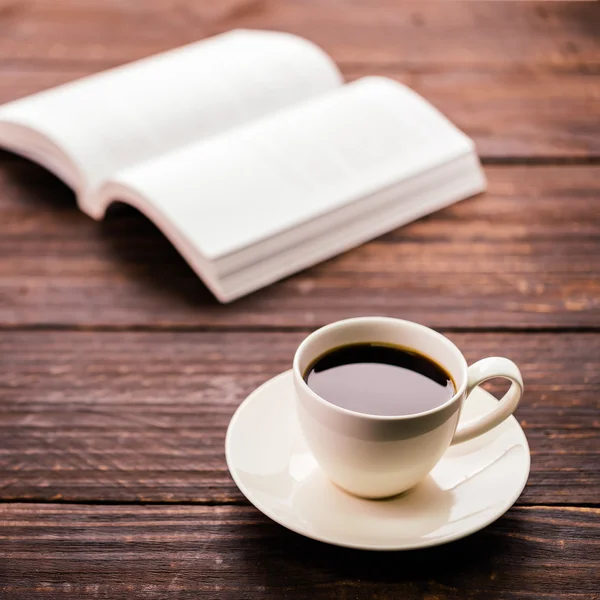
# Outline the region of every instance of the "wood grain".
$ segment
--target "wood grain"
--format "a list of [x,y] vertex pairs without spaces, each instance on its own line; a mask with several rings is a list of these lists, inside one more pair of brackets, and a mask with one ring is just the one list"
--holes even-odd
[[600,582],[597,559],[600,548],[598,529],[600,509],[536,507],[511,509],[504,517],[479,533],[450,545],[409,553],[373,553],[341,549],[305,539],[280,527],[250,507],[220,506],[202,507],[180,506],[66,506],[9,504],[0,506],[0,554],[5,558],[0,564],[0,595],[6,600],[26,597],[30,600],[72,597],[161,599],[168,598],[209,598],[230,599],[249,598],[382,599],[485,599],[504,600],[517,598],[597,600]]
[[[600,219],[600,101],[600,4],[591,2],[405,2],[398,0],[148,0],[139,3],[116,0],[0,0],[0,103],[235,27],[277,29],[301,35],[318,43],[338,62],[348,81],[370,73],[390,76],[418,90],[475,139],[490,181],[489,193],[459,204],[227,306],[218,305],[160,232],[134,210],[117,211],[104,223],[94,223],[79,212],[70,191],[35,165],[0,152],[0,599],[103,598],[295,598],[471,600],[600,600],[598,524],[600,520]],[[532,473],[518,505],[484,531],[448,546],[398,555],[350,551],[312,542],[274,524],[249,505],[228,476],[223,455],[224,432],[231,415],[248,392],[289,365],[295,347],[308,330],[337,318],[376,313],[409,318],[446,330],[471,361],[486,355],[507,355],[522,365],[527,391],[517,414],[532,448]]]
[[488,3],[484,7],[472,2],[363,2],[309,1],[265,2],[258,0],[232,0],[216,3],[180,2],[157,0],[140,5],[111,2],[61,0],[30,5],[7,3],[0,16],[0,104],[117,65],[236,27],[277,29],[293,32],[319,43],[336,60],[349,80],[369,74],[383,74],[408,84],[431,101],[470,136],[474,137],[484,161],[515,157],[580,158],[600,156],[600,100],[597,76],[600,63],[600,41],[592,21],[600,22],[598,3]]
[[520,3],[426,2],[394,0],[285,0],[224,0],[218,3],[189,0],[151,0],[141,3],[123,3],[117,0],[56,0],[30,3],[3,1],[0,16],[0,61],[6,64],[22,64],[26,67],[34,63],[66,65],[94,63],[102,65],[118,64],[237,27],[283,30],[307,37],[323,47],[338,62],[345,65],[399,64],[419,67],[437,63],[451,67],[459,65],[489,66],[510,64],[554,68],[566,65],[597,67],[600,51],[597,26],[600,9],[594,2],[530,2]]
[[[229,477],[224,460],[224,437],[229,419],[243,398],[260,383],[289,367],[295,349],[304,333],[40,332],[5,332],[0,340],[0,385],[3,400],[0,406],[0,498],[67,501],[246,502]],[[532,476],[521,501],[526,503],[597,502],[600,495],[600,336],[595,334],[453,334],[449,336],[464,350],[469,362],[491,355],[506,355],[522,366],[527,392],[517,414],[528,436],[532,452]]]
[[475,141],[479,155],[484,163],[517,158],[555,159],[563,157],[576,158],[592,158],[600,156],[600,90],[597,73],[567,67],[548,72],[530,65],[492,69],[441,68],[437,70],[400,70],[382,65],[343,69],[347,79],[352,80],[365,75],[385,75],[406,84],[432,103],[455,124]]
[[[459,127],[475,140],[480,156],[484,162],[525,157],[553,159],[564,157],[584,159],[600,156],[600,96],[596,71],[587,72],[575,67],[562,67],[550,72],[541,71],[532,66],[493,68],[444,68],[441,64],[428,69],[400,68],[382,64],[341,67],[348,81],[367,75],[385,75],[408,85],[429,100]],[[25,69],[12,66],[3,67],[0,61],[0,104],[74,80],[99,70],[98,64],[61,70],[38,67]]]
[[132,210],[117,214],[98,224],[77,210],[71,193],[55,179],[31,163],[17,159],[0,162],[0,274],[0,323],[6,326],[209,327],[313,327],[340,318],[368,314],[389,314],[440,327],[594,327],[600,326],[600,222],[598,218],[600,166],[532,167],[488,167],[489,192],[458,204],[226,306],[219,305],[169,243],[148,221]]

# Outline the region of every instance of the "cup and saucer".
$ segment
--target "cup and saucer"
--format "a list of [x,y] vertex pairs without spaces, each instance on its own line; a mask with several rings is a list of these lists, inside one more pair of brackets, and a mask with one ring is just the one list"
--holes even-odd
[[[228,428],[225,445],[227,463],[234,482],[256,508],[284,527],[313,539],[345,547],[374,550],[405,550],[429,547],[460,539],[489,525],[509,510],[524,489],[530,471],[530,454],[525,434],[512,414],[522,396],[523,384],[518,367],[508,359],[497,357],[484,359],[468,367],[463,355],[451,341],[435,331],[412,322],[382,317],[367,317],[335,322],[309,335],[298,348],[291,369],[264,383],[244,400],[235,413]],[[346,409],[323,399],[308,386],[304,376],[309,365],[330,350],[347,345],[374,342],[410,348],[443,366],[457,387],[448,402],[427,411],[397,416],[374,415]],[[494,376],[509,379],[511,387],[499,401],[478,385]]]

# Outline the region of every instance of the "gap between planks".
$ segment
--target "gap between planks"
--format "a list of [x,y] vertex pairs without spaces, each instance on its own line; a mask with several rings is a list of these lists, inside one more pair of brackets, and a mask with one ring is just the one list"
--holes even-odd
[[[480,162],[484,166],[506,166],[510,167],[525,166],[546,166],[550,167],[563,166],[596,166],[600,165],[600,155],[591,154],[587,156],[533,156],[519,155],[493,156],[479,155]],[[25,160],[23,156],[10,152],[4,148],[0,148],[0,163],[20,162]]]
[[[319,322],[312,326],[295,326],[277,325],[273,326],[259,325],[228,325],[224,324],[214,325],[156,324],[110,324],[82,325],[58,323],[23,324],[15,323],[0,323],[0,332],[136,332],[145,333],[162,332],[185,333],[217,333],[221,332],[240,333],[308,333],[322,326]],[[569,334],[587,334],[600,333],[600,326],[554,326],[546,327],[542,326],[488,327],[484,326],[478,327],[434,327],[433,329],[442,333],[473,334],[541,334],[546,333]]]
[[[61,505],[102,506],[144,506],[148,507],[159,506],[188,506],[192,507],[199,506],[230,506],[249,507],[253,505],[248,500],[224,500],[174,501],[154,500],[150,501],[134,500],[80,500],[59,498],[55,499],[33,498],[0,498],[0,505],[19,504]],[[511,508],[528,509],[556,508],[589,509],[600,509],[600,502],[546,502],[542,504],[527,502],[520,503],[518,499]]]

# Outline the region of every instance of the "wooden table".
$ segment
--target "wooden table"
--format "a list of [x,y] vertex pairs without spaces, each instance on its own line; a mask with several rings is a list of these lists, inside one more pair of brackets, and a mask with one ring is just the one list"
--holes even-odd
[[[226,1],[0,0],[0,103],[100,70],[238,26],[287,30],[313,39],[334,57],[349,80],[367,74],[385,74],[415,87],[476,140],[490,182],[488,191],[227,306],[218,305],[158,230],[133,210],[95,224],[76,208],[71,191],[38,167],[6,153],[0,155],[0,598],[242,598],[539,599],[600,597],[600,5],[574,2],[412,3],[383,0],[230,0]],[[505,354],[521,364],[528,390],[517,414],[532,447],[532,473],[518,504],[496,523],[465,540],[423,552],[366,553],[327,546],[286,531],[252,508],[229,478],[224,459],[224,432],[234,409],[255,386],[288,367],[295,347],[307,332],[331,320],[363,314],[384,314],[417,320],[449,334],[472,360],[488,355]]]

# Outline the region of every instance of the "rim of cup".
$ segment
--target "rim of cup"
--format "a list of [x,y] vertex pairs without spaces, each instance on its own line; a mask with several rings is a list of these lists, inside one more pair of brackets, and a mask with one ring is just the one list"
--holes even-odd
[[[309,334],[299,345],[294,355],[293,364],[294,377],[299,381],[304,390],[312,399],[334,411],[347,415],[366,419],[382,421],[409,420],[431,415],[442,411],[453,403],[464,394],[467,386],[467,372],[468,366],[466,360],[458,347],[444,335],[424,325],[412,321],[391,317],[366,316],[343,319],[323,326]],[[450,399],[440,405],[425,411],[403,415],[376,415],[355,411],[341,407],[326,400],[310,388],[304,378],[304,374],[300,369],[300,358],[307,345],[316,337],[325,335],[336,329],[346,327],[350,325],[370,322],[386,322],[391,325],[407,327],[420,330],[436,339],[438,342],[457,355],[461,364],[462,374],[462,382]],[[433,360],[417,350],[413,351],[425,356],[430,360]],[[320,354],[322,355],[334,349],[333,347]],[[374,344],[379,340],[372,340]],[[311,361],[319,357],[314,357]]]

